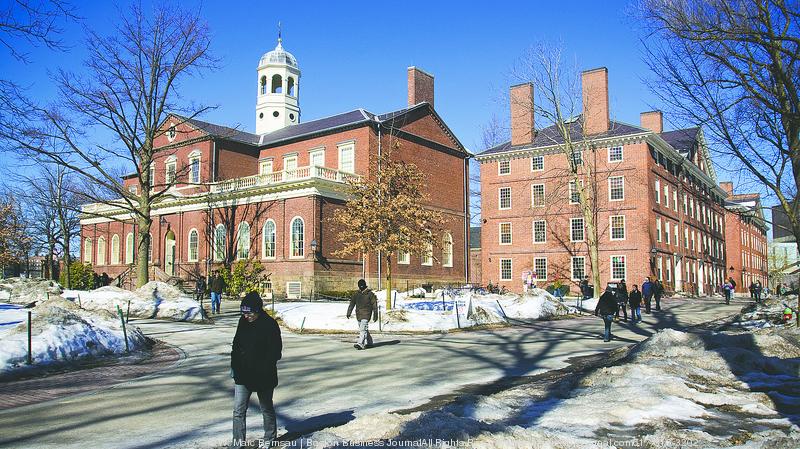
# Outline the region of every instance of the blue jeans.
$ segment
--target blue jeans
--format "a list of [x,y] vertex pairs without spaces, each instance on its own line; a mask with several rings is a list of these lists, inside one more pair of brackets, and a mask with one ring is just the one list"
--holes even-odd
[[219,313],[220,311],[221,293],[211,292],[211,303],[212,313]]
[[604,341],[610,341],[611,337],[611,325],[613,321],[614,317],[614,314],[609,314],[607,315],[603,315],[601,316],[603,320],[605,325],[604,334]]
[[[252,392],[243,385],[236,384],[234,393],[233,424],[233,447],[243,446],[246,439],[246,416],[249,402]],[[258,397],[263,419],[264,434],[263,438],[266,446],[277,438],[277,433],[276,416],[273,401],[273,389],[269,389],[255,392]]]
[[641,307],[632,307],[631,312],[631,317],[633,321],[642,321],[641,311]]

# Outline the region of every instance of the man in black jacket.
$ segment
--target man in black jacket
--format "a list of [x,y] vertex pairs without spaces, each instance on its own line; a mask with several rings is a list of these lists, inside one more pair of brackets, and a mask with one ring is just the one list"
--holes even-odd
[[371,316],[374,322],[378,320],[378,311],[377,298],[370,288],[368,288],[365,280],[361,278],[358,282],[359,291],[354,294],[349,304],[346,315],[349,320],[355,307],[356,317],[359,323],[359,337],[357,343],[353,346],[357,349],[362,350],[372,346],[373,341],[368,329],[368,324]]
[[237,448],[246,445],[246,416],[249,400],[253,391],[257,394],[263,418],[264,432],[263,446],[268,447],[277,437],[276,417],[273,402],[273,392],[278,383],[276,362],[281,359],[282,345],[280,329],[276,321],[263,311],[263,302],[258,293],[252,292],[246,295],[240,306],[241,316],[238,323],[232,346],[231,359],[231,373],[235,383],[235,393],[233,415],[233,442],[232,447]]
[[607,287],[605,291],[600,297],[594,313],[597,317],[599,315],[603,320],[605,325],[604,336],[604,341],[607,342],[611,340],[611,325],[614,318],[614,314],[618,309],[618,305],[612,287]]
[[226,287],[226,283],[224,279],[218,270],[214,270],[213,275],[210,282],[211,298],[212,313],[216,314],[220,313],[221,300],[222,294]]

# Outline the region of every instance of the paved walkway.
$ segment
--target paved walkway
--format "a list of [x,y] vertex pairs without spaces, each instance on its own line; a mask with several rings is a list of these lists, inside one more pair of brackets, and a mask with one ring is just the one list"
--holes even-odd
[[[422,336],[376,335],[377,348],[360,352],[352,349],[352,336],[297,335],[284,331],[284,358],[279,365],[280,384],[275,394],[279,433],[303,433],[348,421],[361,414],[402,409],[423,405],[430,399],[468,385],[485,384],[502,378],[535,374],[566,366],[570,357],[594,354],[639,341],[666,327],[678,329],[738,312],[744,301],[725,306],[717,299],[666,299],[663,312],[647,316],[641,325],[614,325],[615,340],[606,344],[601,337],[602,321],[594,317],[528,323],[497,330]],[[235,304],[225,303],[226,314],[210,325],[139,320],[135,322],[146,334],[182,349],[187,357],[166,370],[90,393],[0,411],[0,447],[116,448],[219,447],[229,439],[233,384],[228,370],[230,345],[238,317]],[[250,414],[250,436],[259,436],[260,420],[253,409]]]

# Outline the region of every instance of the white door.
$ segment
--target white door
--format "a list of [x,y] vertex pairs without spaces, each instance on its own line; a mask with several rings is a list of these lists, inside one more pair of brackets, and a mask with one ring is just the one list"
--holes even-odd
[[175,251],[176,243],[174,239],[167,238],[165,245],[165,263],[164,265],[166,273],[171,276],[175,276]]

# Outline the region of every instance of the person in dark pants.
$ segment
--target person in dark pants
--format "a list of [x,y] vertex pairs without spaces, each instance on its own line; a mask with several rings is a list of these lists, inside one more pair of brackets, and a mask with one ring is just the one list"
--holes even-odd
[[629,294],[629,298],[628,298],[631,311],[631,319],[632,323],[641,322],[642,320],[640,306],[641,308],[642,297],[642,293],[638,289],[638,287],[635,283],[632,290]]
[[723,284],[722,288],[725,299],[725,304],[730,304],[730,300],[733,292],[733,287],[729,281],[727,281]]
[[604,322],[604,341],[607,342],[611,340],[611,325],[614,318],[614,314],[618,309],[618,305],[613,290],[609,287],[607,287],[604,293],[601,295],[594,312],[595,316],[601,316]]
[[616,291],[616,297],[618,305],[618,308],[615,314],[615,318],[619,318],[619,310],[621,309],[623,313],[625,322],[629,321],[628,320],[627,309],[628,296],[627,287],[624,280],[621,280],[618,284]]
[[202,304],[204,297],[206,289],[206,281],[204,276],[198,275],[195,282],[195,297],[196,301]]
[[592,298],[593,294],[593,287],[589,283],[589,278],[587,277],[581,281],[579,285],[581,294],[579,297],[577,307],[580,314],[583,305],[583,301],[586,301]]
[[651,279],[648,275],[645,282],[642,285],[642,293],[644,301],[645,307],[645,312],[649,314],[651,313],[651,303],[653,295],[654,289],[654,285],[651,281]]
[[259,447],[270,447],[277,438],[276,416],[273,401],[274,388],[278,385],[277,362],[282,357],[282,342],[280,329],[276,321],[263,311],[263,302],[258,293],[250,291],[240,303],[241,314],[232,344],[231,359],[231,375],[235,381],[233,419],[233,443],[231,447],[237,448],[246,445],[246,417],[249,400],[253,392],[257,394],[262,414],[264,430],[264,441],[259,443]]
[[756,302],[761,302],[763,289],[762,285],[760,281],[756,281],[754,289],[754,294]]
[[655,309],[656,311],[660,311],[661,309],[660,303],[661,297],[663,293],[663,285],[660,280],[657,279],[655,282],[653,291],[653,295],[655,299],[655,304],[656,302]]
[[225,279],[221,276],[218,270],[214,270],[214,275],[212,276],[210,288],[211,292],[212,312],[217,314],[220,313],[221,300],[222,293],[226,287]]

